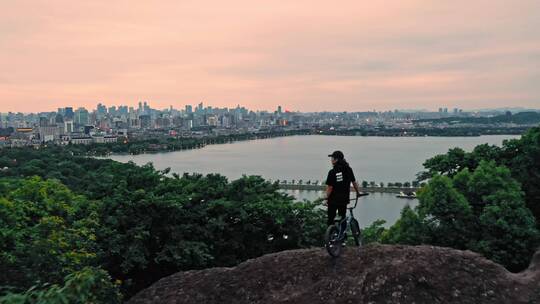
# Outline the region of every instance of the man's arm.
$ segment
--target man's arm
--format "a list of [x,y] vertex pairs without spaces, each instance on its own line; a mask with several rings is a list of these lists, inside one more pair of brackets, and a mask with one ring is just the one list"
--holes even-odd
[[328,201],[333,190],[333,186],[335,185],[335,175],[334,175],[332,170],[330,170],[327,177],[326,182],[327,187],[326,190],[326,196],[325,200]]
[[329,185],[327,185],[326,190],[326,198],[324,199],[328,200],[332,192],[333,188],[333,186]]
[[354,189],[355,189],[357,196],[359,196],[360,192],[360,190],[358,189],[360,189],[357,181],[354,181],[353,184]]
[[356,193],[358,197],[360,193],[359,189],[360,189],[355,177],[354,173],[352,169],[352,168],[349,167],[351,178],[351,180],[353,184],[353,186],[356,192]]

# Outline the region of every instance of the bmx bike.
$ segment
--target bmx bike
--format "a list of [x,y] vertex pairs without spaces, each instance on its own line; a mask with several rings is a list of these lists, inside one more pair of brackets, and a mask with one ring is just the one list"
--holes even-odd
[[359,197],[368,195],[368,193],[362,193],[358,195],[354,199],[350,199],[350,201],[355,201],[355,205],[351,207],[347,207],[348,213],[344,218],[340,219],[336,219],[333,225],[328,226],[325,235],[325,247],[329,254],[333,257],[338,257],[341,253],[343,245],[347,239],[347,231],[350,230],[353,239],[356,246],[362,246],[362,241],[361,232],[358,221],[354,217],[353,211],[356,207],[358,202]]

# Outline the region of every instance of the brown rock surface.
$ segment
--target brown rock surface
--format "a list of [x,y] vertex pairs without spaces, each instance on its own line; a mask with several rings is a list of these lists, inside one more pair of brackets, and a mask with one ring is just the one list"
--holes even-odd
[[536,254],[530,267],[524,272],[515,274],[473,252],[427,246],[405,246],[372,245],[361,248],[347,248],[338,259],[331,259],[323,248],[280,252],[247,261],[233,268],[216,268],[178,273],[162,279],[133,297],[128,303],[132,304],[145,303],[293,303],[301,304],[334,303],[540,303],[540,253]]

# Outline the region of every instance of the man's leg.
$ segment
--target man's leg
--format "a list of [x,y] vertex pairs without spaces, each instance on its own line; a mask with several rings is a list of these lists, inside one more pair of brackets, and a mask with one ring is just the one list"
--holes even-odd
[[336,206],[332,204],[328,204],[327,215],[327,225],[330,226],[334,224],[334,220],[336,216],[337,206]]
[[341,235],[339,236],[345,238],[346,236],[346,228],[347,224],[345,220],[347,208],[346,207],[348,206],[344,205],[342,206],[338,206],[337,209],[338,213],[340,217],[340,229]]
[[343,219],[346,217],[347,207],[348,206],[345,205],[337,207],[337,209],[338,213],[342,220]]

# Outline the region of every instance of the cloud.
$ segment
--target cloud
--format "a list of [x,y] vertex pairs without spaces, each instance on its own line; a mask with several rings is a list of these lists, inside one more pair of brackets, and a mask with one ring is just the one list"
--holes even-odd
[[540,2],[527,0],[511,3],[507,1],[365,1],[257,1],[237,0],[219,3],[212,1],[116,1],[18,0],[4,4],[0,16],[0,112],[48,110],[64,105],[93,107],[99,101],[111,104],[133,104],[145,99],[157,107],[176,106],[202,101],[217,106],[234,106],[239,103],[258,109],[272,109],[279,105],[304,111],[331,110],[363,111],[372,109],[456,107],[471,108],[516,105],[539,108],[540,101]]

